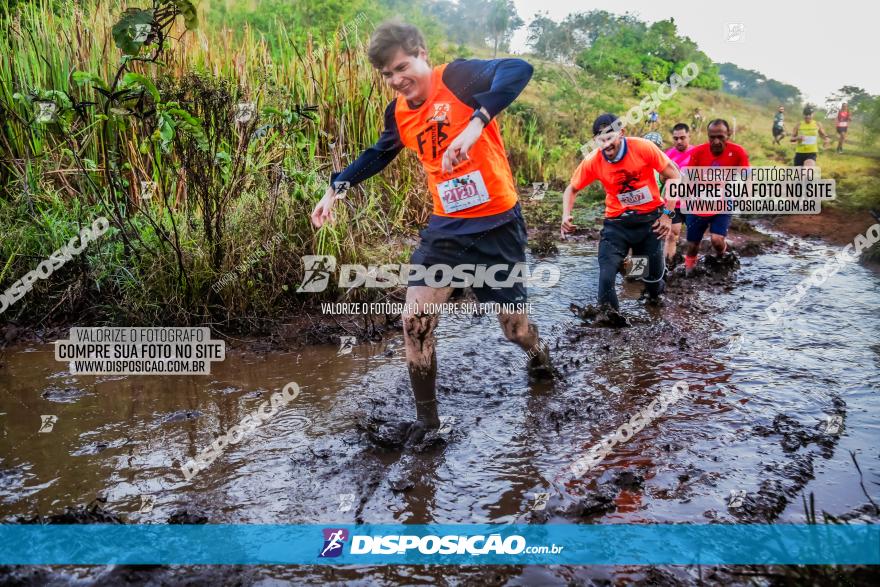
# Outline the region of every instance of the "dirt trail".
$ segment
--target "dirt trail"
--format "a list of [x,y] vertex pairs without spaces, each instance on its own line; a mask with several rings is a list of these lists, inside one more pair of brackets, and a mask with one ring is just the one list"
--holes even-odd
[[[595,242],[581,239],[563,243],[545,258],[563,269],[558,287],[530,291],[534,319],[550,342],[561,377],[552,383],[528,383],[520,350],[505,340],[494,316],[443,316],[438,332],[438,397],[451,429],[404,453],[382,441],[382,422],[408,418],[413,411],[400,334],[357,345],[351,354],[338,356],[336,347],[313,347],[298,353],[251,351],[231,353],[210,378],[93,378],[68,376],[51,356],[51,348],[35,345],[9,349],[0,377],[0,411],[6,427],[0,476],[0,516],[7,520],[52,513],[102,497],[102,508],[128,523],[163,523],[176,516],[199,516],[209,523],[682,523],[803,521],[801,494],[814,492],[818,507],[836,515],[859,510],[867,503],[848,452],[855,451],[866,481],[880,481],[876,390],[880,389],[880,348],[875,341],[880,321],[880,286],[875,276],[856,264],[845,268],[810,295],[777,326],[762,325],[763,311],[834,251],[823,244],[787,237],[748,234],[733,240],[742,255],[740,268],[687,279],[672,274],[665,307],[651,310],[638,300],[640,283],[623,283],[622,305],[633,325],[618,329],[592,327],[573,316],[568,305],[594,301],[597,278]],[[645,584],[659,580],[695,583],[703,569],[510,567],[440,569],[429,567],[339,569],[289,568],[135,569],[121,567],[80,572],[102,584],[237,581],[250,585],[269,578],[297,582],[552,584],[608,581]],[[290,380],[304,388],[298,400],[187,483],[177,467]],[[571,464],[677,382],[686,382],[690,391],[582,476],[572,475]],[[53,435],[35,434],[28,423],[45,413],[58,413],[59,422]],[[48,569],[10,570],[24,584],[37,582]],[[716,583],[742,582],[724,569],[715,569]],[[139,514],[144,494],[154,496],[153,510]],[[72,569],[52,569],[53,576],[81,573]]]

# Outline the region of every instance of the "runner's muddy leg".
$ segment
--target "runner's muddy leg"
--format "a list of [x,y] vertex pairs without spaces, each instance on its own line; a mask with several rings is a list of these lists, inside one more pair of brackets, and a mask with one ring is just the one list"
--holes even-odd
[[528,351],[536,347],[539,341],[538,331],[537,326],[530,321],[527,314],[524,312],[502,312],[498,314],[499,322],[506,339],[520,346],[523,350]]
[[605,222],[601,235],[601,239],[599,244],[598,259],[600,269],[598,293],[598,302],[600,307],[608,305],[615,310],[620,309],[615,289],[615,282],[620,264],[626,255],[627,250],[629,246],[624,229],[616,224]]
[[436,313],[426,312],[425,304],[439,304],[445,302],[451,294],[451,288],[434,288],[423,286],[412,286],[407,289],[407,308],[402,316],[405,342],[407,364],[415,402],[417,423],[423,429],[438,428],[440,424],[438,413],[435,387],[437,367],[435,346],[436,340],[434,333],[439,317]]
[[548,344],[539,337],[538,327],[528,319],[528,315],[524,312],[501,312],[498,317],[503,332],[507,340],[515,343],[528,354],[528,371],[538,377],[552,376],[552,366]]

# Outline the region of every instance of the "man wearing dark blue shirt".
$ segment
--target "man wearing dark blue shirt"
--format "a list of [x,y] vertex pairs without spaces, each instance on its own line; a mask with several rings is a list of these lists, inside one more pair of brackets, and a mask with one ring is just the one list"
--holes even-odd
[[[428,267],[467,265],[507,268],[494,274],[497,280],[505,282],[516,266],[524,266],[527,232],[495,115],[512,103],[531,78],[532,66],[520,59],[460,60],[433,67],[428,62],[426,46],[420,31],[412,25],[391,22],[379,25],[372,37],[368,53],[371,63],[398,94],[385,110],[385,128],[378,141],[341,172],[331,176],[331,185],[312,213],[312,222],[319,227],[332,216],[332,207],[338,196],[336,186],[353,186],[383,170],[404,147],[414,150],[425,170],[433,202],[433,212],[410,264]],[[406,424],[405,434],[416,442],[426,431],[440,426],[435,392],[436,360],[434,332],[439,316],[424,309],[426,304],[441,304],[450,298],[451,287],[429,286],[424,279],[409,280],[407,291],[407,310],[402,314],[408,367],[416,405],[416,422]],[[502,311],[498,316],[505,336],[528,353],[530,374],[541,379],[552,375],[548,349],[525,312],[526,290],[523,281],[495,288],[473,286],[477,300],[515,306],[515,311]]]

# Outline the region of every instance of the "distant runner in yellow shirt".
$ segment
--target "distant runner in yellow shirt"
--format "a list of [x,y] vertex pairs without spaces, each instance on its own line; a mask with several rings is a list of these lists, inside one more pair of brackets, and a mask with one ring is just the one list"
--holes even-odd
[[808,104],[803,110],[804,120],[795,126],[791,142],[797,143],[794,161],[794,166],[816,166],[818,151],[818,136],[822,136],[826,148],[831,138],[824,131],[819,123],[813,119],[814,108]]

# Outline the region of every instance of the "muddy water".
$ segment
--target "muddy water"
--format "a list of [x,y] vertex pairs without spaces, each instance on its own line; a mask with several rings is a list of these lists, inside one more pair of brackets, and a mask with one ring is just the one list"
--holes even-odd
[[[813,492],[818,509],[840,516],[867,503],[849,452],[855,453],[871,498],[880,503],[880,430],[876,416],[880,379],[880,279],[853,263],[814,289],[776,326],[763,325],[764,309],[836,251],[828,246],[778,235],[778,245],[763,255],[742,259],[742,267],[731,276],[671,282],[664,310],[646,312],[635,284],[624,284],[622,305],[634,324],[620,331],[574,324],[567,305],[594,301],[598,275],[595,243],[563,244],[551,260],[563,269],[558,287],[530,290],[534,319],[549,337],[563,375],[555,384],[530,384],[520,364],[522,352],[504,339],[494,317],[444,316],[438,331],[439,394],[441,414],[455,419],[445,447],[403,454],[377,449],[357,425],[365,414],[390,420],[412,413],[400,335],[356,345],[350,354],[339,355],[336,347],[314,347],[299,353],[228,352],[226,362],[214,364],[210,377],[71,377],[53,357],[51,345],[8,348],[0,377],[0,421],[3,425],[0,470],[0,519],[54,513],[102,495],[107,509],[134,523],[163,523],[180,510],[205,516],[210,523],[461,523],[799,522],[804,520],[800,494]],[[235,570],[249,583],[262,578],[434,582],[440,575],[478,578],[479,582],[555,583],[581,576],[602,576],[626,582],[642,574],[634,569],[447,569],[442,572],[424,568],[320,570],[283,568]],[[296,400],[188,482],[177,468],[292,380],[304,389]],[[675,382],[687,382],[690,392],[626,443],[618,444],[596,468],[576,480],[566,467]],[[39,432],[42,414],[58,416],[51,432]],[[838,416],[840,433],[827,433],[825,420]],[[742,492],[742,506],[730,507],[730,492]],[[539,493],[551,494],[544,509],[534,507]],[[94,569],[77,573],[102,578],[108,572]]]

